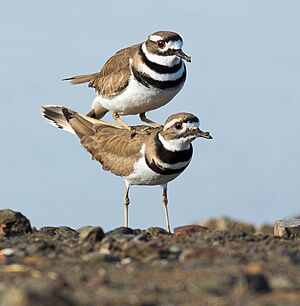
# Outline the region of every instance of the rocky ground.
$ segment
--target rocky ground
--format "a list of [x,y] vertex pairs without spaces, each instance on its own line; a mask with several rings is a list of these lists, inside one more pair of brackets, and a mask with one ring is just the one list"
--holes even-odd
[[156,305],[167,306],[187,305],[191,306],[240,305],[256,305],[300,306],[300,238],[290,239],[274,237],[271,228],[267,226],[257,229],[253,225],[240,223],[225,219],[219,219],[201,223],[207,227],[195,226],[177,228],[175,234],[169,234],[160,228],[150,228],[145,230],[124,228],[118,228],[106,233],[99,227],[86,227],[76,230],[66,227],[45,227],[38,229],[32,228],[29,221],[22,215],[9,210],[1,210],[0,215],[0,306],[24,306],[113,305],[152,306]]

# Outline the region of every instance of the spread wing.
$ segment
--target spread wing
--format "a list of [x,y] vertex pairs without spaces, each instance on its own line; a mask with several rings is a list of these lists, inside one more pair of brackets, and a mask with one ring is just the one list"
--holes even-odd
[[123,49],[119,51],[108,60],[104,65],[100,72],[94,75],[89,84],[89,87],[95,88],[98,93],[104,97],[108,98],[112,96],[116,95],[123,91],[128,85],[128,81],[131,73],[130,69],[130,65],[129,61],[137,51],[141,44],[138,44],[133,46]]
[[[120,129],[109,126],[95,125],[94,128],[97,132],[93,135],[87,135],[81,139],[81,144],[91,153],[92,157],[101,163],[104,170],[110,171],[119,176],[127,176],[132,172],[134,163],[139,160],[141,156],[140,152],[143,140],[146,134],[147,133],[138,133],[133,137],[131,137],[131,132],[125,129]],[[155,128],[150,128],[149,133],[153,132]]]
[[[133,170],[134,163],[141,158],[141,152],[142,143],[148,139],[151,133],[157,133],[158,128],[140,125],[141,126],[134,126],[136,133],[133,137],[130,131],[124,128],[117,127],[103,121],[97,120],[78,113],[70,109],[61,107],[61,113],[69,124],[69,128],[78,136],[84,148],[91,153],[93,159],[95,159],[101,163],[104,170],[110,171],[119,176],[128,176]],[[53,120],[51,121],[55,121],[56,116]]]

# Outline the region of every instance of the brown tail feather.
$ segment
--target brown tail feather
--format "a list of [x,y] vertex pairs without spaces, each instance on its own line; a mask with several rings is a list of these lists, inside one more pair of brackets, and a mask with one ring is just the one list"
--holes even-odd
[[46,106],[41,106],[41,112],[45,119],[51,124],[59,128],[67,131],[71,133],[75,134],[74,130],[66,119],[62,112],[62,108],[61,106],[53,105],[44,105]]
[[62,112],[64,116],[76,134],[80,139],[85,136],[95,134],[94,127],[95,121],[97,121],[98,120],[81,115],[76,112],[69,109],[62,107]]
[[95,77],[97,73],[91,73],[93,74],[81,75],[80,75],[68,78],[63,79],[63,81],[70,81],[71,84],[75,85],[89,82]]

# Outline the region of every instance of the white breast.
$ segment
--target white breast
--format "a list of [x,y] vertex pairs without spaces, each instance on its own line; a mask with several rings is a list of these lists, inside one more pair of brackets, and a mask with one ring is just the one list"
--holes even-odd
[[[167,89],[157,89],[150,86],[149,88],[145,86],[140,83],[131,75],[129,81],[129,83],[127,87],[121,94],[117,95],[110,99],[97,95],[94,100],[92,104],[92,108],[98,103],[110,111],[115,112],[121,115],[132,115],[150,111],[159,108],[163,106],[173,99],[175,95],[179,92],[184,84],[184,82],[175,88]],[[183,74],[184,70],[184,64],[181,69],[173,75],[168,74],[164,76],[159,78],[158,74],[154,72],[146,71],[154,78],[163,81],[168,80],[173,80],[179,78]]]
[[147,165],[145,159],[145,145],[144,143],[140,152],[141,154],[141,158],[135,163],[134,168],[134,172],[128,176],[124,177],[123,177],[128,184],[133,185],[160,185],[165,184],[176,178],[180,173],[176,174],[168,175],[162,175],[155,172],[150,169]]
[[110,111],[115,112],[121,115],[131,115],[140,113],[145,112],[159,108],[166,104],[179,92],[183,85],[183,84],[174,89],[168,90],[161,90],[152,88],[148,88],[136,81],[134,77],[131,75],[128,87],[124,90],[122,94],[118,95],[111,99],[104,98],[100,95],[97,95],[93,102],[92,107],[97,103],[99,103],[104,107]]

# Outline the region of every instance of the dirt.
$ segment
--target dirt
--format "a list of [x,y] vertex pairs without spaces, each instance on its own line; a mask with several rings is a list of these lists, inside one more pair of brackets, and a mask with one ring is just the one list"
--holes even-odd
[[107,305],[160,306],[195,305],[199,306],[222,305],[230,306],[237,305],[300,306],[300,240],[279,238],[272,235],[269,227],[265,228],[264,233],[255,231],[255,227],[233,225],[233,229],[219,230],[197,226],[199,227],[176,230],[176,234],[170,234],[159,228],[140,229],[118,228],[106,233],[99,227],[86,227],[76,230],[66,227],[44,227],[39,229],[31,228],[28,218],[3,209],[0,213],[0,306],[28,306]]

